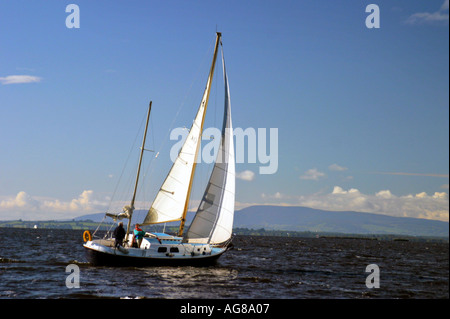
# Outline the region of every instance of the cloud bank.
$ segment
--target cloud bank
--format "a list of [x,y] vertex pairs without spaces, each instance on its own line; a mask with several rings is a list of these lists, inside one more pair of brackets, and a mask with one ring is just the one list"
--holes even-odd
[[95,199],[94,194],[92,190],[84,190],[78,197],[69,201],[62,201],[58,199],[38,197],[31,196],[22,190],[14,197],[8,197],[0,200],[0,220],[15,220],[19,219],[28,220],[37,220],[60,219],[72,218],[80,215],[92,213],[97,213],[105,210],[107,203]]
[[[236,210],[253,205],[263,205],[302,206],[331,211],[354,211],[380,214],[398,217],[405,217],[420,218],[444,221],[449,222],[449,195],[445,192],[436,192],[430,196],[424,192],[402,196],[396,196],[389,190],[381,190],[373,194],[364,194],[355,188],[345,189],[339,186],[335,186],[330,193],[320,193],[309,195],[289,195],[278,192],[271,194],[261,194],[262,202],[247,203],[236,202]],[[106,211],[111,203],[109,199],[99,200],[92,190],[84,190],[78,197],[71,200],[65,201],[53,198],[47,198],[32,196],[23,191],[14,196],[0,198],[0,220],[53,220],[70,219],[78,216]],[[198,202],[192,201],[189,209],[197,209]],[[118,202],[113,204],[120,208],[127,203]]]
[[[354,188],[346,190],[339,186],[335,186],[331,193],[323,193],[300,196],[290,196],[277,192],[273,195],[261,194],[267,205],[302,206],[331,211],[354,211],[381,214],[398,217],[406,217],[430,219],[444,221],[449,221],[449,198],[447,192],[435,192],[432,196],[424,192],[415,195],[399,196],[392,194],[390,190],[381,190],[373,194],[365,194]],[[241,202],[241,207],[246,207]]]

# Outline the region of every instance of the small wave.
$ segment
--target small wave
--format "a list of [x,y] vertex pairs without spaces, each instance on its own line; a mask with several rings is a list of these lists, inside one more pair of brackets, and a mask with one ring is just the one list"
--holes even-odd
[[92,265],[88,262],[83,262],[76,260],[70,260],[68,261],[50,261],[49,264],[57,266],[66,266],[70,264],[74,264],[80,266],[87,266]]
[[254,277],[241,277],[243,278],[239,278],[239,280],[252,282],[255,283],[271,283],[272,281],[272,280],[268,278]]
[[7,258],[1,258],[0,256],[0,263],[25,263],[25,261],[17,260],[19,259]]
[[5,290],[7,291],[0,292],[0,297],[6,297],[11,298],[16,297],[17,293],[15,291],[11,290]]

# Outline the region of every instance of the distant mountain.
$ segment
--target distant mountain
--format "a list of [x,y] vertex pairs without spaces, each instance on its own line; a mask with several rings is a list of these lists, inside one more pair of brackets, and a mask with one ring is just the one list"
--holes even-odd
[[402,217],[395,217],[377,214],[347,211],[328,211],[296,206],[251,206],[235,212],[234,227],[251,228],[256,229],[263,228],[267,230],[315,231],[320,232],[330,232],[356,234],[391,234],[417,236],[436,236],[449,237],[449,223],[447,222],[423,219]]
[[74,221],[86,221],[101,222],[103,219],[105,215],[105,213],[96,213],[92,214],[84,215],[77,217],[73,218]]
[[[263,206],[251,206],[235,212],[234,225],[235,228],[240,228],[295,231],[329,232],[334,233],[357,234],[388,234],[418,236],[428,236],[449,237],[449,223],[440,221],[402,217],[395,217],[377,214],[347,211],[327,211],[297,206]],[[75,218],[76,221],[87,220],[91,220],[95,222],[99,222],[104,218],[104,213],[86,215]],[[187,224],[189,224],[193,217],[193,213],[189,212],[187,218]],[[143,210],[134,212],[144,215]],[[177,223],[169,223],[168,225],[175,224]]]

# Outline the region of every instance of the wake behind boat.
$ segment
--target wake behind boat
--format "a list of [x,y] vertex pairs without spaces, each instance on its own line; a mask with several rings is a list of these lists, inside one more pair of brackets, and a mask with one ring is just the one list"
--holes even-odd
[[150,102],[145,130],[140,155],[134,190],[130,205],[125,206],[120,214],[105,214],[115,220],[124,218],[128,219],[127,227],[124,240],[122,245],[115,245],[115,238],[92,239],[90,232],[85,232],[85,248],[89,262],[96,265],[202,265],[214,263],[231,245],[235,198],[235,171],[234,150],[229,91],[224,58],[222,49],[222,60],[225,89],[224,116],[221,139],[217,157],[202,199],[192,222],[186,232],[184,232],[186,218],[196,166],[196,161],[200,146],[204,123],[219,45],[221,41],[221,33],[217,33],[216,38],[213,58],[205,90],[195,118],[188,135],[180,151],[158,193],[141,225],[150,225],[177,221],[181,221],[177,236],[170,235],[165,233],[145,233],[139,247],[134,247],[134,236],[130,236],[130,230],[144,149],[152,103]]

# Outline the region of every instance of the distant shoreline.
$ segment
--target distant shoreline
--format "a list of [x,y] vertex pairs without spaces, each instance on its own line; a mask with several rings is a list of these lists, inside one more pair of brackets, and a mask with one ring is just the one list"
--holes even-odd
[[[233,233],[237,235],[252,236],[264,236],[310,238],[326,239],[333,238],[342,239],[373,240],[406,241],[419,241],[438,242],[449,243],[449,237],[433,236],[414,236],[398,234],[364,234],[338,233],[306,231],[267,230],[263,228],[256,229],[248,228],[238,228],[233,228]],[[0,221],[0,228],[41,229],[55,229],[80,230],[88,230],[93,231],[98,228],[101,231],[107,231],[115,226],[105,223],[100,225],[100,223],[88,220],[82,221],[77,220],[63,221],[48,220],[46,221],[32,221],[10,220],[8,221]],[[148,230],[153,232],[162,231],[163,225],[149,227]],[[170,233],[176,231],[179,227],[167,226],[166,231]]]

